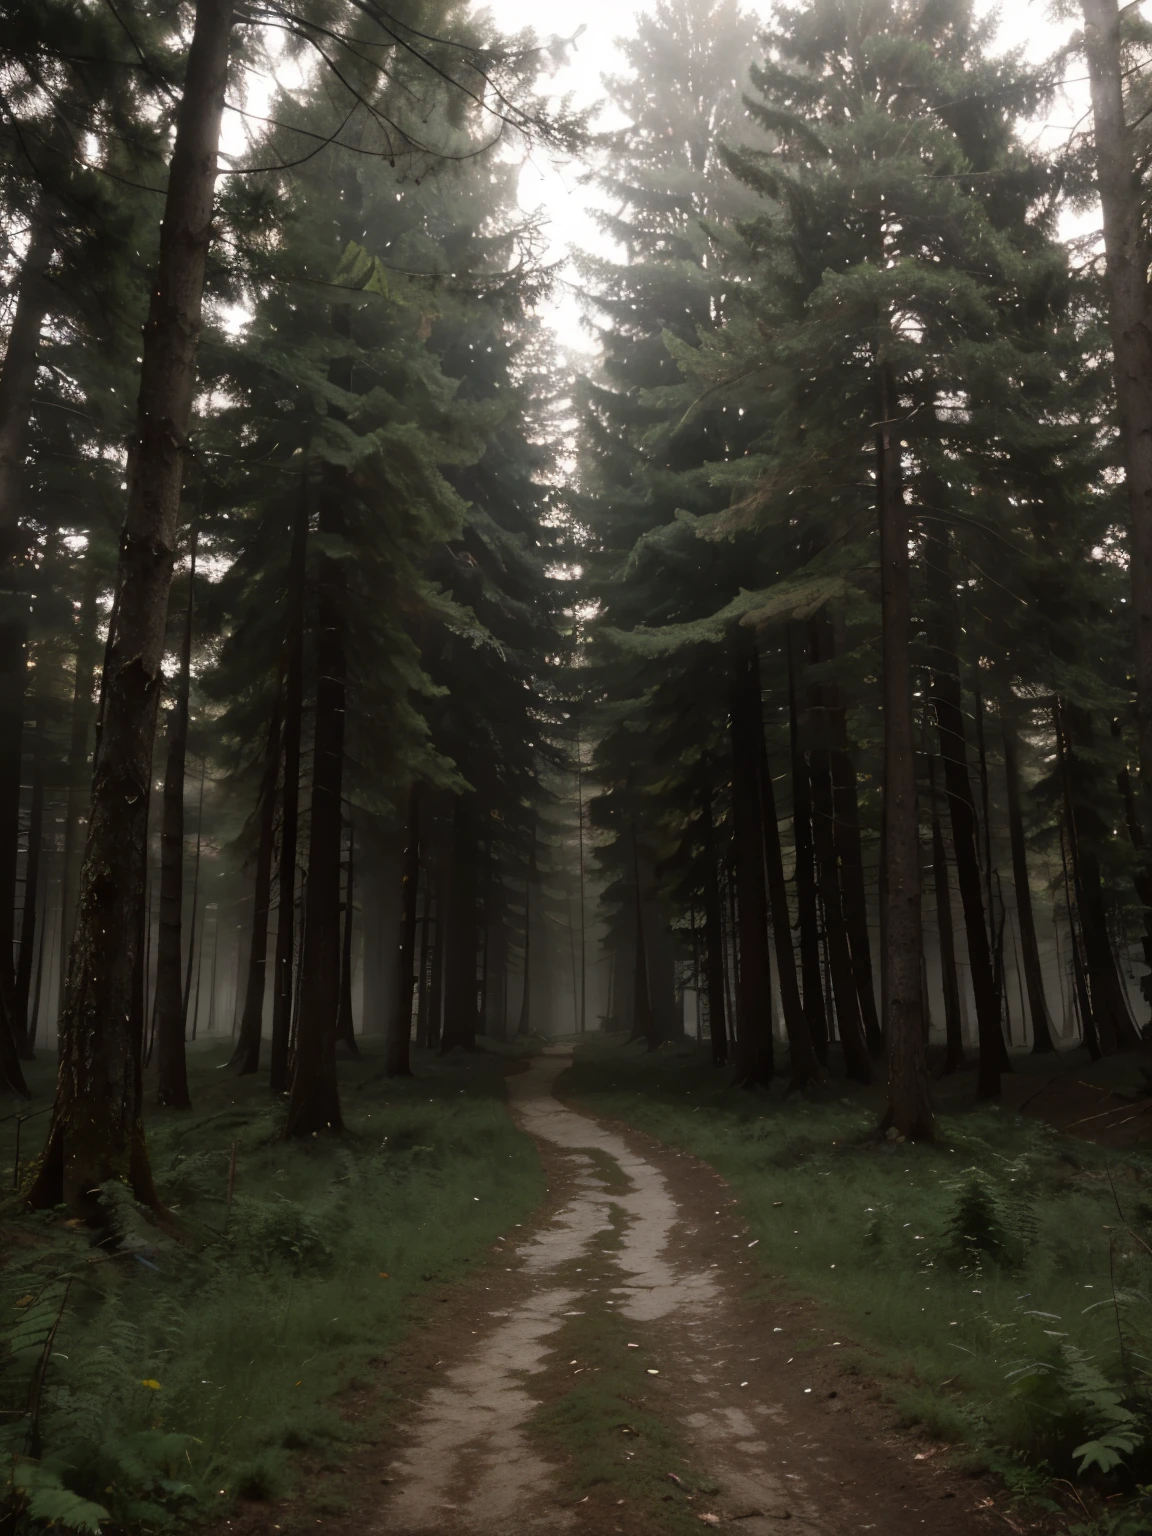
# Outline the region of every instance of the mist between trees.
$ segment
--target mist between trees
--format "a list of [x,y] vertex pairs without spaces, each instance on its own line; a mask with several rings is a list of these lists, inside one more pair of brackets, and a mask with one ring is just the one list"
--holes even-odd
[[[639,19],[599,115],[572,116],[548,84],[574,39],[501,36],[489,16],[432,0],[330,2],[5,0],[0,195],[6,341],[0,398],[0,1085],[18,1100],[30,1059],[61,1056],[54,1107],[20,1197],[103,1226],[111,1180],[165,1218],[143,1134],[142,1105],[189,1108],[186,1041],[228,1036],[236,1074],[266,1073],[288,1138],[340,1133],[337,1057],[380,1035],[391,1075],[409,1073],[411,1043],[445,1053],[518,1037],[619,1029],[653,1049],[688,1033],[747,1088],[887,1079],[882,1135],[933,1138],[932,1073],[973,1072],[973,1092],[992,1101],[1021,1052],[1096,1058],[1142,1045],[1152,993],[1152,324],[1147,283],[1148,29],[1137,8],[1085,0],[1065,51],[1042,67],[1002,52],[968,0],[818,0],[758,21],[727,0],[660,0]],[[563,265],[516,194],[527,155],[563,155],[600,188],[599,235]],[[1036,149],[1029,127],[1086,68],[1094,109],[1057,154]],[[564,356],[547,324],[549,292],[575,280],[585,300],[592,356]],[[1061,215],[1100,200],[1104,241],[1061,239]],[[243,124],[243,147],[221,152],[222,122]]]

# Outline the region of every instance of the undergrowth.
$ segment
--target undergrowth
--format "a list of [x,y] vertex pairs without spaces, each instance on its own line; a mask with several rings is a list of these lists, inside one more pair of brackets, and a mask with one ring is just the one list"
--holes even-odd
[[645,1056],[602,1037],[582,1048],[557,1093],[702,1157],[728,1180],[755,1238],[759,1263],[794,1292],[826,1301],[856,1341],[855,1367],[880,1378],[904,1418],[951,1445],[973,1466],[995,1469],[1022,1496],[1043,1500],[1062,1479],[1084,1505],[1082,1536],[1123,1536],[1152,1529],[1152,1501],[1142,1488],[1152,1476],[1152,1157],[1115,1153],[1059,1137],[1045,1124],[993,1106],[941,1115],[937,1145],[915,1146],[877,1139],[878,1094],[836,1081],[804,1097],[743,1092],[691,1045]]
[[[141,1215],[122,1186],[106,1188],[117,1240],[94,1250],[87,1231],[53,1213],[22,1217],[9,1208],[0,1230],[0,1529],[14,1535],[55,1524],[80,1531],[156,1532],[224,1507],[231,1497],[276,1498],[287,1492],[297,1452],[337,1458],[359,1431],[339,1413],[338,1392],[358,1377],[373,1376],[405,1329],[429,1284],[462,1275],[495,1238],[539,1203],[544,1183],[533,1146],[505,1114],[502,1074],[493,1059],[419,1060],[414,1080],[385,1080],[370,1058],[341,1066],[347,1135],[295,1144],[281,1140],[282,1109],[269,1103],[266,1084],[218,1070],[219,1048],[193,1056],[194,1114],[156,1113],[148,1126],[157,1183],[179,1226],[169,1237]],[[229,1171],[235,1150],[234,1195],[228,1205]]]

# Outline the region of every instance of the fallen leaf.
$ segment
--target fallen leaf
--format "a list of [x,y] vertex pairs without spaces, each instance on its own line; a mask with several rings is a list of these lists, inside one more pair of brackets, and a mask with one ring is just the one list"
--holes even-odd
[[144,1387],[156,1391],[161,1390],[161,1385],[157,1380],[149,1378],[141,1380],[140,1384]]
[[379,1278],[389,1278],[389,1274],[386,1272],[379,1272]]

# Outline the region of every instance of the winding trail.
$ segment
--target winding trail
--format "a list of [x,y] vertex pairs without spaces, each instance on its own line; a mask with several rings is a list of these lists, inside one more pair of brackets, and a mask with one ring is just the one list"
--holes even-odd
[[[835,1362],[801,1349],[795,1308],[748,1296],[752,1262],[720,1178],[668,1149],[636,1150],[639,1137],[616,1133],[554,1099],[551,1086],[571,1057],[558,1051],[534,1058],[528,1071],[508,1078],[512,1113],[548,1154],[559,1154],[569,1173],[565,1202],[555,1215],[508,1253],[509,1304],[489,1311],[497,1291],[479,1303],[474,1338],[414,1407],[376,1519],[368,1524],[373,1536],[504,1536],[553,1531],[641,1533],[734,1523],[749,1536],[761,1536],[789,1520],[816,1536],[865,1531],[891,1536],[933,1528],[935,1536],[964,1536],[1005,1526],[991,1510],[987,1487],[935,1463],[933,1450],[884,1433],[875,1414],[850,1412]],[[635,1401],[660,1418],[708,1477],[703,1485],[669,1474],[677,1507],[631,1508],[614,1495],[576,1501],[558,1463],[549,1460],[529,1422],[547,1395],[567,1391],[585,1366],[556,1358],[559,1342],[570,1318],[610,1330],[635,1383]],[[634,1455],[623,1425],[619,1458]]]

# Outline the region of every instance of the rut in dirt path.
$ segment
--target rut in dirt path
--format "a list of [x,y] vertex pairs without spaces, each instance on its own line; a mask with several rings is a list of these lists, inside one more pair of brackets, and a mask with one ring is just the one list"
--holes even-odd
[[[689,1518],[759,1536],[791,1521],[814,1536],[873,1530],[879,1536],[908,1536],[933,1524],[938,1536],[975,1533],[988,1527],[969,1501],[966,1515],[953,1491],[907,1483],[911,1450],[897,1454],[848,1422],[822,1413],[785,1365],[787,1345],[751,1313],[732,1283],[747,1288],[732,1247],[734,1219],[727,1209],[685,1215],[664,1172],[618,1135],[556,1101],[550,1090],[571,1057],[557,1053],[535,1058],[527,1072],[508,1078],[512,1113],[530,1135],[559,1149],[575,1168],[574,1193],[558,1213],[517,1248],[519,1299],[477,1318],[477,1341],[419,1402],[407,1427],[405,1446],[388,1470],[391,1489],[370,1529],[391,1536],[502,1536],[566,1530],[599,1534],[624,1531],[629,1512],[577,1503],[526,1427],[540,1402],[532,1381],[555,1362],[556,1338],[570,1317],[620,1316],[628,1322],[627,1334],[660,1369],[646,1372],[636,1356],[637,1399],[670,1426],[719,1492],[688,1506]],[[641,1522],[645,1531],[666,1529],[659,1504]],[[717,1183],[708,1185],[707,1205],[721,1204]]]

